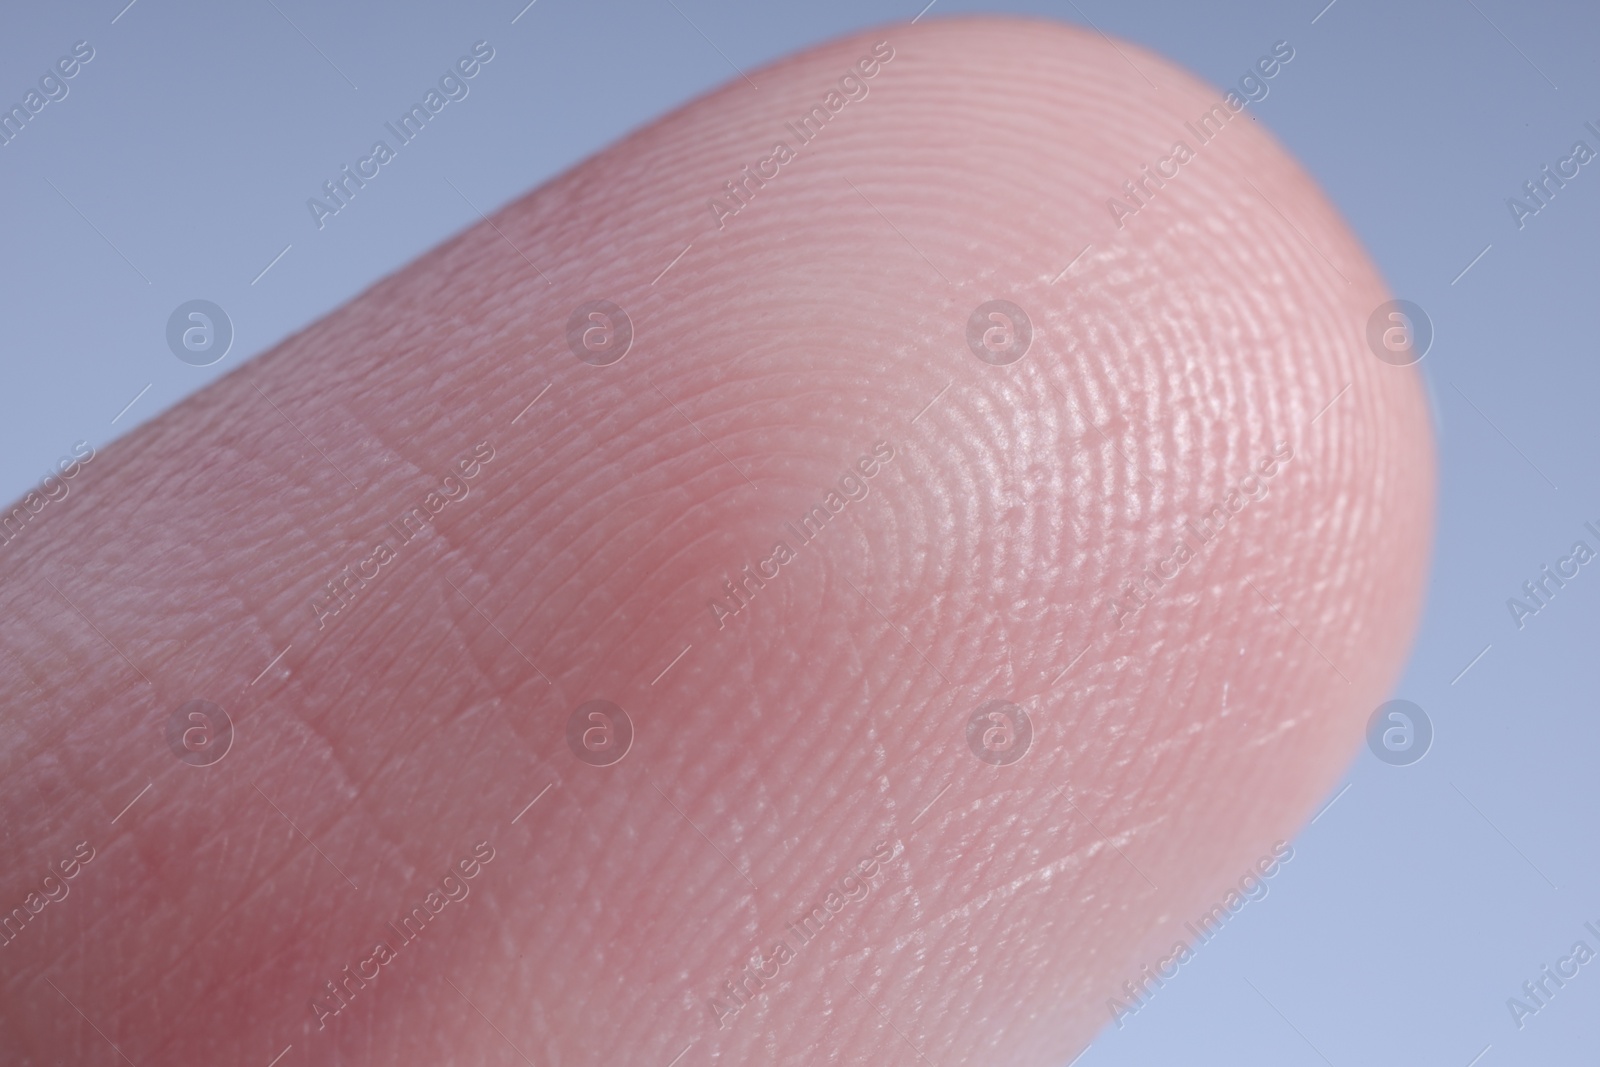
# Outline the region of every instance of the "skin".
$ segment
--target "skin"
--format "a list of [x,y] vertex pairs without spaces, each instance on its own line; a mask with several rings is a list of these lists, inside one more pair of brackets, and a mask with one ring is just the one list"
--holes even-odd
[[[0,953],[0,1045],[16,1065],[268,1063],[442,1064],[724,1063],[1064,1064],[1111,1020],[1107,1002],[1304,819],[1339,776],[1399,670],[1419,609],[1432,511],[1433,454],[1416,372],[1380,363],[1365,346],[1366,317],[1389,294],[1330,203],[1246,110],[1119,228],[1107,206],[1218,94],[1140,48],[1053,24],[987,18],[891,27],[779,62],[661,119],[467,231],[96,456],[1,552],[0,907],[18,905],[81,840],[96,854]],[[706,201],[750,164],[882,39],[894,57],[722,227]],[[1003,367],[978,360],[964,339],[972,309],[998,297],[1024,307],[1035,329],[1026,357]],[[600,697],[627,709],[636,737],[621,763],[586,766],[564,737],[574,708]],[[567,346],[567,316],[595,298],[625,307],[637,336],[621,362],[593,367]],[[224,706],[236,736],[221,762],[191,767],[167,747],[167,720],[193,698]],[[1035,734],[1025,758],[1003,767],[974,758],[966,722],[993,698],[1024,706]],[[808,545],[786,530],[881,440],[894,454]],[[388,928],[483,841],[494,855],[410,944]],[[484,442],[494,453],[409,543],[388,527]],[[1289,450],[1270,478],[1178,567],[1173,545],[1262,462]],[[710,607],[741,567],[769,558],[781,538],[794,553],[730,618]],[[322,1023],[310,1000],[348,966],[379,973]],[[735,1014],[724,988],[759,951],[770,978]],[[863,900],[826,895],[884,841]],[[333,614],[328,583],[358,564],[369,575]],[[838,911],[806,942],[785,927],[830,900]],[[1126,588],[1148,565],[1172,575],[1141,604]],[[396,558],[362,565],[387,538]],[[396,957],[363,965],[382,938]]]

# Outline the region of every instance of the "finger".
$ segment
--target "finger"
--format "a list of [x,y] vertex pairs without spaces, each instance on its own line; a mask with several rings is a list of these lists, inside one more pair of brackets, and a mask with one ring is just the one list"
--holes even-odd
[[81,840],[95,849],[62,898],[27,913],[5,943],[4,1041],[40,1062],[240,1062],[383,1063],[1065,1062],[1108,1021],[1108,1002],[1231,882],[1295,829],[1350,755],[1364,715],[1392,682],[1416,618],[1431,507],[1431,449],[1415,376],[1372,358],[1363,331],[1383,285],[1330,204],[1267,135],[1207,89],[1149,54],[1049,23],[963,19],[845,38],[738,81],[635,134],[465,233],[92,460],[63,511],[28,526],[5,551],[7,906]]

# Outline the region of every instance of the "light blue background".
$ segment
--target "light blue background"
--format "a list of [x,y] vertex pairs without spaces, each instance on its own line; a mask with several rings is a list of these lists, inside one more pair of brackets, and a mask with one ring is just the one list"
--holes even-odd
[[[1084,1067],[1156,1064],[1466,1065],[1488,1045],[1483,1066],[1593,1063],[1600,1048],[1600,961],[1591,964],[1518,1033],[1504,1001],[1600,920],[1600,730],[1595,713],[1600,565],[1590,566],[1519,633],[1504,601],[1600,519],[1595,332],[1600,165],[1590,165],[1519,233],[1503,201],[1581,138],[1600,149],[1582,122],[1600,119],[1600,16],[1591,5],[1470,0],[1402,4],[1340,0],[1313,22],[1324,2],[938,2],[927,17],[972,10],[1014,10],[1085,23],[1144,44],[1223,84],[1281,38],[1297,53],[1253,111],[1305,163],[1356,227],[1397,293],[1428,308],[1438,336],[1425,362],[1442,452],[1441,512],[1427,618],[1399,694],[1426,708],[1438,731],[1433,751],[1415,767],[1390,768],[1363,753],[1336,804],[1299,836],[1295,861],[1122,1030],[1108,1030],[1079,1062]],[[0,156],[1,496],[18,496],[80,438],[100,446],[313,320],[478,217],[492,210],[639,125],[748,68],[851,29],[916,16],[922,0],[750,4],[723,0],[539,1],[512,24],[524,1],[331,6],[304,0],[134,3],[62,1],[25,12],[10,4],[0,39],[0,101],[11,103],[80,38],[98,55]],[[453,104],[321,233],[312,226],[304,202],[480,37],[498,50],[463,102]],[[195,296],[221,303],[237,327],[232,354],[207,370],[180,364],[163,344],[167,314]],[[110,420],[147,385],[151,387],[114,426]]]

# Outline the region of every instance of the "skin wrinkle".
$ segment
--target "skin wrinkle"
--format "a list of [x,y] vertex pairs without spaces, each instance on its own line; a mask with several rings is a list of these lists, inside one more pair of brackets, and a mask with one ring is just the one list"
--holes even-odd
[[[935,928],[947,925],[956,918],[970,912],[987,900],[1013,895],[1016,888],[1039,876],[1041,872],[1059,867],[1063,873],[1074,867],[1086,875],[1089,861],[1102,854],[1111,862],[1126,864],[1110,842],[1092,833],[1067,854],[1017,876],[1003,885],[989,888],[946,909],[938,915],[919,916],[918,928],[925,933]],[[1064,820],[1081,817],[1062,801]],[[1140,876],[1130,869],[1127,873],[1138,882]],[[1134,831],[1128,831],[1123,835],[1127,840],[1132,838]]]
[[[158,784],[105,849],[104,886],[25,945],[29,967],[1,978],[0,1041],[74,1063],[108,1051],[31,976],[44,968],[140,1062],[267,1058],[289,1040],[326,1063],[485,1062],[511,1054],[444,977],[539,1062],[668,1062],[690,1040],[710,1062],[912,1062],[900,1032],[937,1062],[1066,1063],[1105,1020],[1103,997],[1174,934],[1161,919],[1208,898],[1273,836],[1289,836],[1335,775],[1394,671],[1416,610],[1429,501],[1426,419],[1412,375],[1376,365],[1363,349],[1364,316],[1385,294],[1336,216],[1255,124],[1236,124],[1118,232],[1103,203],[1212,94],[1138,49],[1126,50],[1164,89],[1151,91],[1098,36],[1041,24],[965,21],[894,28],[788,60],[668,117],[497,214],[494,224],[550,277],[540,278],[495,230],[479,225],[105,452],[73,511],[3,562],[25,620],[3,631],[8,704],[0,757],[16,839],[46,854],[75,829],[71,812],[30,798],[92,784],[106,819],[149,779]],[[303,1005],[472,833],[491,835],[501,856],[467,900],[319,1035]],[[877,838],[905,843],[866,903],[719,1034],[705,998]],[[313,640],[307,599],[452,457],[487,436],[498,456],[462,504]],[[886,36],[898,51],[871,91],[715,237],[702,202],[842,66]],[[880,436],[898,451],[885,473],[723,632],[708,629],[705,599]],[[1279,437],[1295,441],[1295,460],[1119,634],[1104,635],[1106,596],[1170,547],[1175,528],[1220,497]],[[225,763],[193,775],[161,749],[160,725],[179,700],[216,692],[246,730]],[[1011,769],[977,764],[960,729],[978,699],[1041,692],[1037,748]],[[577,764],[560,738],[570,707],[593,694],[618,698],[635,717],[637,750],[611,769]],[[1035,319],[1035,347],[1012,368],[981,366],[964,348],[965,317],[991,295],[1019,300]],[[573,306],[599,295],[625,305],[636,326],[635,350],[610,369],[573,360],[561,331]],[[56,575],[156,684],[152,692],[29,572]],[[1068,783],[1081,808],[1164,887],[1158,895],[1060,799],[1029,808],[1045,782]],[[254,794],[254,779],[364,888],[355,893]],[[248,388],[249,376],[363,487],[356,493]],[[1245,583],[1247,577],[1352,678],[1347,687]],[[1352,279],[1348,287],[1239,176],[1247,175]],[[1017,622],[1011,605],[1037,594],[1068,609]],[[657,385],[756,484],[753,488],[654,390]],[[290,658],[252,690],[243,684],[292,639]],[[1309,431],[1302,425],[1348,381],[1351,391]],[[241,922],[196,926],[222,899]],[[508,821],[548,781],[557,784],[514,828]],[[443,579],[447,574],[506,635],[497,634]],[[91,718],[62,743],[60,714]],[[973,144],[1021,165],[997,172]],[[705,838],[760,887],[753,894]],[[506,640],[552,676],[547,687]]]

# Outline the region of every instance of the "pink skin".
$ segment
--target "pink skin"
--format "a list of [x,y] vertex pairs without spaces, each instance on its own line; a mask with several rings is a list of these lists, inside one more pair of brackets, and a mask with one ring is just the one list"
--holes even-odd
[[[1366,317],[1388,295],[1362,250],[1312,182],[1247,114],[1236,117],[1119,229],[1107,204],[1217,99],[1215,92],[1140,49],[1053,24],[988,19],[903,25],[826,45],[752,75],[653,124],[498,213],[101,454],[3,550],[0,908],[12,908],[82,839],[97,853],[0,953],[0,1047],[23,1063],[140,1064],[295,1064],[499,1064],[711,1064],[1062,1064],[1109,1022],[1108,1003],[1280,839],[1290,839],[1351,758],[1366,716],[1393,683],[1418,613],[1432,512],[1433,451],[1418,379],[1366,350]],[[894,57],[720,229],[707,201],[779,139],[882,39]],[[226,759],[205,768],[179,763],[164,736],[173,709],[199,697],[226,707],[237,733]],[[627,708],[637,736],[620,764],[585,766],[564,741],[572,709],[597,697]],[[1036,331],[1025,358],[1002,367],[975,359],[964,338],[973,308],[998,297],[1024,307]],[[627,309],[637,337],[620,363],[592,367],[567,349],[568,314],[602,297]],[[991,698],[1025,705],[1036,736],[1021,762],[993,767],[968,750],[967,719]],[[785,531],[881,440],[894,451],[809,545]],[[481,842],[494,852],[410,945],[387,928]],[[493,452],[409,544],[384,524],[427,496],[480,441]],[[710,607],[746,563],[759,566],[781,538],[795,550],[731,618]],[[320,1028],[311,998],[346,967],[378,973]],[[1173,545],[1263,462],[1221,529],[1179,561]],[[724,987],[759,950],[769,978],[736,1013]],[[826,896],[880,841],[891,850],[846,901]],[[348,564],[369,576],[336,615],[326,585]],[[819,901],[838,910],[809,942],[786,930]],[[1150,565],[1169,577],[1141,603],[1125,586]],[[365,964],[382,938],[396,957]]]

